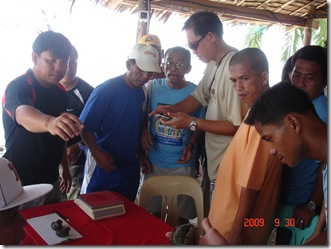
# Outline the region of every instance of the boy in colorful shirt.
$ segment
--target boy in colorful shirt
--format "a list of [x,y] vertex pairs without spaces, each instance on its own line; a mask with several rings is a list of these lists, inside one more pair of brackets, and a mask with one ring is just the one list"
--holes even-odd
[[[188,128],[178,129],[163,124],[159,119],[152,116],[150,122],[150,130],[151,136],[145,137],[142,143],[143,147],[148,150],[148,157],[152,165],[152,170],[149,174],[145,174],[145,180],[152,176],[161,175],[184,175],[196,177],[195,158],[195,146],[198,140],[198,131],[192,131]],[[168,49],[165,54],[165,61],[163,65],[163,70],[167,78],[159,79],[155,79],[147,84],[147,88],[150,88],[150,97],[149,95],[151,111],[160,105],[170,105],[179,102],[191,94],[196,88],[195,84],[185,80],[185,74],[189,73],[191,69],[191,54],[187,49],[180,47],[174,47]],[[182,223],[188,222],[188,219],[192,219],[196,217],[194,202],[192,198],[182,196],[179,201],[179,216]],[[161,207],[161,201],[155,200],[150,203],[148,210],[154,213],[160,213]],[[189,114],[195,117],[204,117],[204,109],[200,108],[197,112]]]

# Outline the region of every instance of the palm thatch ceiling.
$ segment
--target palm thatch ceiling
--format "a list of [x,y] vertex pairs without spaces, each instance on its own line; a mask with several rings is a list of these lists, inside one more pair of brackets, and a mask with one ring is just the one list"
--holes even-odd
[[[291,27],[301,26],[302,27],[309,26],[317,28],[319,26],[313,20],[327,18],[328,14],[328,7],[327,0],[150,0],[150,10],[152,15],[158,19],[165,22],[175,13],[187,17],[195,12],[200,10],[211,11],[217,13],[222,21],[226,21],[238,24],[250,24],[269,25],[276,24]],[[128,11],[132,13],[136,13],[140,10],[138,0],[91,0],[96,3],[116,11],[121,12]],[[141,0],[141,2],[148,2],[148,0]],[[75,0],[71,0],[74,4]]]

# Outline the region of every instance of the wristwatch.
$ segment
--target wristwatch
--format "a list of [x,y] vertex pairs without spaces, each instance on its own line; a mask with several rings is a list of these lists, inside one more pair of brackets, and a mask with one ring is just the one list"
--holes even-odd
[[309,201],[307,204],[307,209],[311,211],[315,211],[316,207],[316,203],[313,201]]
[[192,117],[192,121],[191,122],[188,126],[189,129],[194,132],[195,130],[196,132],[197,118],[196,117]]

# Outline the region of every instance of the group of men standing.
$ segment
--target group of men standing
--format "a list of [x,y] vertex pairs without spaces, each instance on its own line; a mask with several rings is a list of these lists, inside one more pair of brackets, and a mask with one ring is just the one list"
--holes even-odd
[[[25,205],[24,207],[39,205],[61,201],[63,192],[69,192],[72,184],[72,173],[69,166],[76,163],[83,150],[86,155],[82,193],[104,190],[116,191],[132,201],[136,198],[140,177],[139,151],[142,147],[140,138],[144,127],[148,102],[143,86],[154,77],[154,73],[161,73],[160,63],[161,53],[150,44],[138,44],[133,47],[126,63],[126,72],[99,85],[94,89],[77,77],[70,79],[70,65],[77,63],[77,54],[69,40],[61,34],[51,31],[40,33],[34,43],[32,58],[34,66],[23,75],[12,81],[6,89],[3,99],[3,118],[6,142],[6,151],[4,155],[16,168],[24,185],[48,183],[53,185],[53,190],[45,196]],[[157,118],[158,124],[181,129],[188,128],[192,133],[204,131],[208,174],[210,182],[211,204],[208,218],[203,223],[206,234],[200,238],[200,244],[265,244],[271,231],[278,200],[282,172],[281,163],[287,163],[285,155],[270,154],[270,141],[266,135],[261,139],[260,134],[264,134],[264,127],[251,126],[256,122],[251,118],[248,125],[242,121],[250,114],[249,109],[265,92],[269,92],[268,61],[265,55],[260,49],[248,48],[239,51],[224,42],[222,24],[217,15],[210,12],[197,12],[186,21],[183,28],[186,32],[188,46],[207,66],[203,77],[196,88],[181,101],[170,105],[158,105],[149,115],[160,114],[168,116],[170,120]],[[264,220],[263,226],[245,226],[245,220],[249,218],[259,218]],[[167,66],[173,70],[180,70],[184,65],[169,62]],[[189,115],[206,107],[205,117]],[[306,151],[296,155],[301,159],[310,154]],[[67,110],[76,108],[75,103],[80,107],[77,113]],[[316,159],[326,162],[326,158],[319,155]],[[75,79],[75,85],[65,84]],[[69,92],[74,100],[70,105]],[[183,86],[189,85],[186,81],[182,81]],[[67,146],[69,140],[72,146]]]

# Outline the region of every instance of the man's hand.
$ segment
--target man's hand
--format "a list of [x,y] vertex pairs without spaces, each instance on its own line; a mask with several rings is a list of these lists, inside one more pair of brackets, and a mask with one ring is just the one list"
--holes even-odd
[[[204,230],[206,235],[200,236],[199,243],[197,244],[202,245],[229,245],[229,244],[225,238],[215,229],[212,227],[210,223],[208,218],[204,218],[202,221],[202,227]],[[171,236],[172,236],[172,232],[168,232],[164,235],[170,240]]]
[[149,149],[150,151],[152,144],[153,146],[153,140],[150,132],[145,128],[144,130],[143,128],[142,134],[140,140],[141,144],[144,149],[148,151]]
[[182,155],[180,159],[176,161],[177,163],[182,164],[189,162],[192,156],[192,152],[194,145],[193,145],[189,143],[184,149]]
[[306,203],[299,205],[293,209],[293,218],[295,219],[295,223],[296,227],[301,228],[299,229],[304,229],[309,226],[311,221],[313,217],[317,214],[316,211],[312,211],[308,210]]
[[149,112],[148,116],[152,116],[156,114],[163,114],[167,115],[168,112],[173,112],[173,110],[171,106],[169,105],[164,105],[166,106],[159,105],[157,108],[150,113]]
[[68,193],[71,187],[72,183],[72,177],[68,168],[69,167],[63,167],[61,164],[59,168],[60,182],[60,191],[64,193]]
[[79,135],[81,131],[84,127],[83,123],[80,121],[78,117],[72,114],[66,113],[64,113],[57,117],[50,117],[46,125],[47,130],[53,135],[57,135],[61,137],[63,140],[68,141],[69,139]]
[[187,128],[190,123],[191,123],[192,119],[192,117],[185,113],[181,112],[174,113],[170,112],[167,112],[166,115],[172,118],[171,120],[167,121],[161,118],[157,118],[159,121],[165,125],[170,126],[176,129],[180,129]]
[[111,155],[106,152],[99,150],[96,152],[92,153],[92,155],[94,158],[98,166],[104,170],[108,172],[116,169],[116,166],[114,165],[114,161]]
[[201,236],[199,241],[199,245],[227,245],[229,244],[225,238],[214,228],[211,225],[208,218],[206,218],[202,220],[202,226],[205,232],[205,235]]
[[141,170],[143,174],[148,174],[152,172],[152,164],[148,157],[146,155],[144,150],[140,150],[138,153],[138,160],[140,167]]

